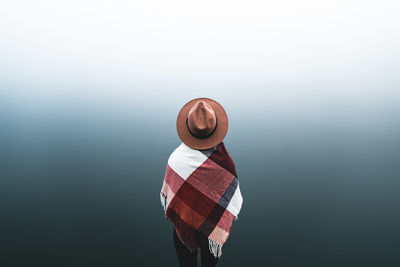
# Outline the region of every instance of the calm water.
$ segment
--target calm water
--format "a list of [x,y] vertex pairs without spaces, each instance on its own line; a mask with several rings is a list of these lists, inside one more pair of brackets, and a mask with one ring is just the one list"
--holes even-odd
[[[1,100],[0,179],[0,262],[5,266],[177,266],[173,248],[171,226],[164,219],[159,197],[166,160],[179,141],[175,132],[175,117],[180,108],[190,97],[182,96],[167,104],[147,105],[135,98],[120,104],[114,100],[93,103],[82,99],[57,99],[50,95],[49,99],[24,98],[11,93]],[[289,101],[256,97],[254,105],[244,105],[232,97],[215,97],[226,107],[230,120],[230,128],[225,143],[237,166],[244,202],[239,220],[234,223],[219,266],[400,266],[400,210],[400,131],[398,120],[399,109],[389,97],[373,98],[368,103],[342,100],[315,102],[304,100],[295,106]]]
[[234,222],[219,265],[227,267],[400,267],[400,81],[399,76],[400,48],[400,1],[345,1],[164,1],[160,0],[140,1],[80,1],[2,1],[0,8],[0,266],[79,267],[178,266],[172,240],[172,227],[164,218],[159,196],[168,156],[180,143],[175,130],[176,116],[186,102],[197,97],[211,97],[226,108],[230,125],[225,144],[236,164],[244,202],[238,221]]

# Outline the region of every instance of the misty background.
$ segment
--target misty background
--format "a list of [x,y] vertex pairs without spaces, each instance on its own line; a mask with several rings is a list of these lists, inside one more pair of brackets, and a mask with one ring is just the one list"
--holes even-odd
[[229,118],[229,130],[224,142],[236,165],[244,201],[239,220],[235,221],[218,266],[400,266],[400,123],[400,80],[399,75],[400,49],[400,4],[396,1],[226,1],[17,1],[0,3],[0,266],[178,266],[172,239],[172,226],[164,219],[159,194],[169,154],[180,144],[175,127],[176,117],[181,107],[192,98],[203,97],[213,98],[224,106]]

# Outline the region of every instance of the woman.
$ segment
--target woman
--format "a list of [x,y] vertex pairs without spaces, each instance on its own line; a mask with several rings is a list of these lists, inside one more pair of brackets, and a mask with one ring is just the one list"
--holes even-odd
[[180,111],[176,123],[178,135],[182,142],[169,157],[162,188],[160,195],[166,218],[174,225],[173,239],[180,266],[184,267],[197,266],[197,254],[201,255],[202,266],[216,266],[218,260],[222,253],[222,246],[226,241],[229,235],[233,220],[237,218],[243,202],[234,162],[229,155],[222,140],[226,135],[228,128],[228,119],[225,111],[219,103],[209,98],[197,98],[186,103]]

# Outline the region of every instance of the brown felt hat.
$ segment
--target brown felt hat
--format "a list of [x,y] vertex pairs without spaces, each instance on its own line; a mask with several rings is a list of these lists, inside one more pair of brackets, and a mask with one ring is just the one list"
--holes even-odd
[[225,138],[228,128],[228,120],[227,115],[223,107],[217,101],[207,98],[197,98],[190,101],[183,106],[178,115],[176,124],[177,128],[177,132],[179,137],[183,143],[192,148],[202,150],[211,148],[219,144]]

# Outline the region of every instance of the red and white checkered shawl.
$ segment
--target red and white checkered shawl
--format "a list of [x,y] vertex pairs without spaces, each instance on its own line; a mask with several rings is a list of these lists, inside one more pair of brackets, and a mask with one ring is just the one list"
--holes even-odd
[[226,241],[230,232],[233,220],[237,217],[241,208],[243,200],[239,187],[239,183],[236,172],[234,163],[226,150],[223,141],[220,144],[213,148],[206,150],[196,150],[189,147],[183,143],[173,151],[169,158],[161,192],[161,201],[165,211],[165,216],[174,226],[180,239],[190,251],[194,251],[203,244],[208,241],[210,250],[216,257],[220,257],[222,253],[221,248]]

